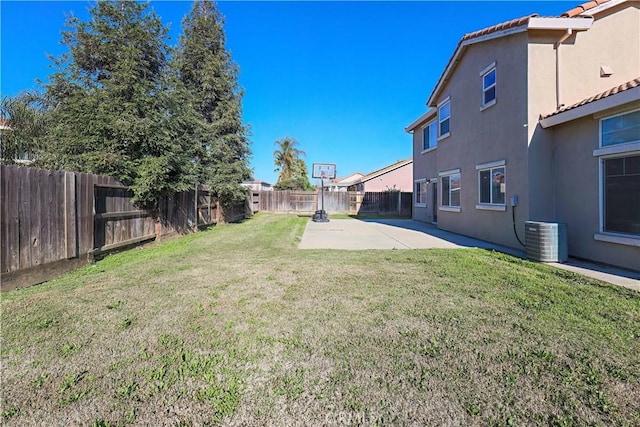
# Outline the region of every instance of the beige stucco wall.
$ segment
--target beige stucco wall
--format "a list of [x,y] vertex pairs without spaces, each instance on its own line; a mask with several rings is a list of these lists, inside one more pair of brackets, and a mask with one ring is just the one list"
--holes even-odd
[[547,114],[556,110],[556,52],[553,45],[564,33],[560,31],[550,31],[542,32],[530,31],[528,35],[527,88],[528,93],[527,108],[527,127],[529,146],[527,165],[528,194],[529,194],[526,218],[523,220],[546,221],[553,221],[555,215],[554,206],[552,159],[553,151],[551,133],[541,128],[539,120],[541,114]]
[[[426,179],[427,180],[437,178],[437,148],[423,153],[423,137],[422,130],[423,126],[429,123],[434,119],[437,119],[437,115],[428,117],[423,123],[414,130],[413,135],[413,181]],[[416,206],[415,201],[416,193],[414,184],[413,190],[414,196],[413,215],[413,219],[430,223],[435,221],[434,215],[433,192],[433,187],[429,184],[427,190],[427,206]]]
[[556,199],[557,221],[567,224],[568,233],[569,253],[574,256],[632,269],[640,270],[640,247],[636,247],[594,240],[594,235],[600,231],[600,204],[599,187],[600,183],[599,158],[593,156],[593,151],[599,147],[599,121],[591,115],[580,119],[551,128],[553,133],[554,153],[554,168]]
[[[556,157],[553,130],[541,128],[539,124],[540,117],[553,112],[558,108],[558,96],[556,92],[556,81],[560,82],[560,103],[570,105],[637,77],[640,73],[640,15],[637,1],[614,7],[598,15],[589,31],[576,32],[564,42],[556,53],[555,43],[563,36],[564,31],[529,31],[527,84],[528,88],[527,114],[529,146],[528,161],[529,203],[527,220],[558,221],[558,195],[554,189],[559,178],[557,174],[563,172],[567,165],[560,163]],[[602,64],[611,66],[615,72],[611,77],[605,78],[600,77],[599,69]],[[556,62],[559,57],[559,81],[556,75]]]
[[[587,31],[578,33],[573,37],[567,40],[560,48],[561,104],[572,105],[586,98],[638,77],[640,73],[640,1],[623,3],[596,15],[592,27]],[[600,77],[600,65],[609,65],[613,70],[613,74],[609,77]]]
[[[638,255],[637,250],[626,247],[609,248],[613,244],[594,241],[593,220],[598,228],[598,194],[593,192],[593,186],[598,184],[597,162],[592,155],[593,147],[584,149],[576,158],[571,152],[588,131],[593,138],[593,129],[581,131],[582,121],[566,126],[566,130],[542,129],[539,124],[540,116],[557,110],[555,42],[563,35],[563,31],[536,31],[532,30],[475,44],[468,47],[439,94],[438,103],[451,96],[451,136],[439,141],[437,149],[422,155],[422,131],[417,127],[414,136],[414,180],[435,177],[442,171],[461,168],[461,212],[438,211],[438,227],[447,230],[522,249],[514,235],[509,200],[514,195],[518,196],[519,204],[515,211],[517,228],[520,238],[524,241],[524,221],[531,220],[569,222],[570,254],[622,266]],[[574,34],[560,47],[560,101],[569,105],[637,77],[640,73],[640,25],[639,2],[631,2],[599,14],[590,30]],[[478,211],[478,174],[475,168],[478,164],[502,160],[506,161],[506,211]],[[481,86],[480,71],[495,60],[497,71],[497,104],[481,112]],[[414,219],[431,221],[431,208],[414,207]],[[613,67],[614,74],[607,78],[600,78],[600,65]],[[580,212],[580,204],[589,208],[590,212]],[[582,177],[579,185],[574,178],[575,174]],[[573,141],[560,146],[559,138],[565,141]]]
[[390,189],[394,189],[406,192],[411,192],[413,184],[413,171],[412,164],[410,163],[371,179],[364,182],[363,181],[364,187],[362,191],[371,192],[382,192]]
[[[447,230],[513,247],[520,247],[513,232],[511,208],[508,201],[514,194],[519,196],[520,204],[516,211],[518,227],[521,238],[524,234],[524,216],[528,209],[527,164],[527,118],[526,114],[527,66],[527,33],[520,33],[473,45],[467,49],[448,83],[442,89],[438,102],[451,96],[451,136],[438,142],[435,171],[427,171],[427,176],[437,176],[438,172],[461,168],[461,212],[438,211],[438,227]],[[495,161],[506,161],[506,211],[491,211],[475,209],[479,201],[478,190],[478,175],[476,165]],[[481,111],[482,84],[480,72],[494,61],[496,62],[497,104]]]

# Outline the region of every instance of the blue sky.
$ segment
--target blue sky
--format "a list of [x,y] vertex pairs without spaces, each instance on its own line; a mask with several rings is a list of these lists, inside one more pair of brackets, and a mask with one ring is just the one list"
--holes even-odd
[[[313,162],[336,163],[339,177],[358,171],[366,173],[412,156],[411,137],[403,128],[426,110],[425,103],[462,35],[501,22],[535,13],[545,16],[558,15],[581,3],[558,1],[528,2],[524,1],[472,2],[435,1],[389,2],[261,2],[229,1],[217,3],[226,20],[227,47],[240,68],[240,85],[244,88],[243,119],[251,128],[252,153],[251,165],[256,179],[275,182],[277,178],[273,161],[274,140],[289,136],[297,138],[310,170]],[[60,42],[66,14],[72,13],[82,19],[87,19],[89,3],[82,1],[2,1],[0,5],[1,19],[0,92],[12,96],[26,89],[38,88],[37,79],[45,81],[52,72],[47,54],[56,56],[66,51]],[[191,7],[191,1],[152,1],[151,5],[170,28],[171,44],[176,43],[181,31],[181,20]]]

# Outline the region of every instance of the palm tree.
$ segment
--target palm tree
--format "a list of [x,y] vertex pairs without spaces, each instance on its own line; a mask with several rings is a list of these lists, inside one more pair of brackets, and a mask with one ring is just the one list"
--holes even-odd
[[299,144],[297,140],[294,138],[288,136],[283,139],[275,141],[275,145],[280,148],[274,151],[274,162],[277,167],[274,171],[280,171],[278,182],[291,179],[293,176],[298,164],[299,157],[307,154],[305,152],[296,148]]
[[26,92],[14,97],[3,96],[0,102],[0,137],[2,141],[0,151],[0,162],[4,164],[12,164],[19,160],[31,159],[41,147],[42,141],[46,133],[48,125],[48,115],[44,108],[42,96],[35,92]]

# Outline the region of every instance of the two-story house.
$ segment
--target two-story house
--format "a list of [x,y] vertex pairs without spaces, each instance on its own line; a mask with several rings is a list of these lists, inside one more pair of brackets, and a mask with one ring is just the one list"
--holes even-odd
[[414,219],[437,223],[439,228],[520,249],[525,233],[525,220],[567,223],[569,253],[574,256],[633,269],[640,269],[640,1],[596,0],[579,6],[557,17],[528,16],[463,35],[427,102],[428,110],[406,128],[413,136]]

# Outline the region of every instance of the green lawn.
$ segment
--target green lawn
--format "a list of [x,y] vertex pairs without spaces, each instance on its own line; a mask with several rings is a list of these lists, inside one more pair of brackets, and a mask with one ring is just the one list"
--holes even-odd
[[477,250],[300,251],[296,249],[308,218],[261,214],[241,224],[224,225],[172,241],[117,254],[52,282],[1,295],[2,321],[1,346],[2,425],[272,425],[277,426],[306,425],[640,425],[640,294],[496,252]]

